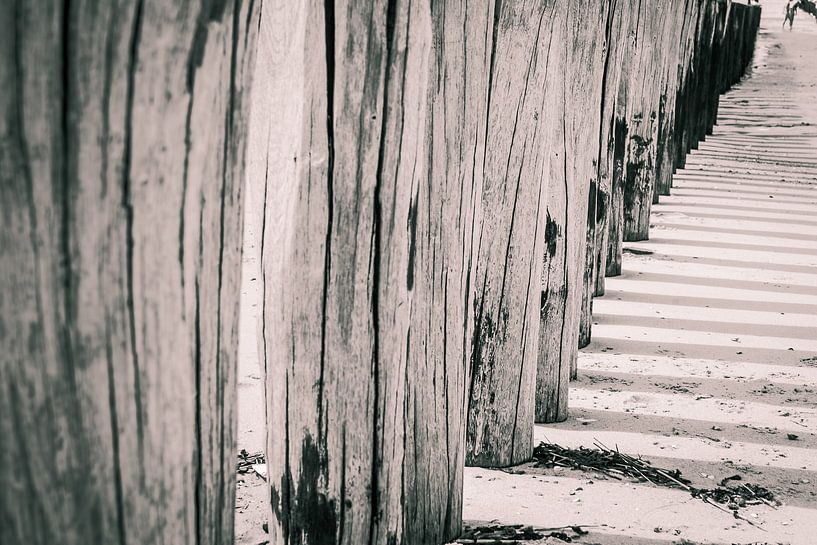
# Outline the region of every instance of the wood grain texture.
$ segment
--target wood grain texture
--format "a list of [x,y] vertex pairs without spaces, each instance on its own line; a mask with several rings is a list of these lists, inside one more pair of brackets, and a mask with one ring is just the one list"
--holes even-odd
[[[668,195],[675,166],[675,156],[672,140],[675,133],[675,124],[676,112],[674,107],[681,80],[680,74],[685,47],[688,43],[686,37],[690,24],[688,2],[677,2],[670,7],[668,23],[664,26],[669,37],[665,42],[664,57],[665,61],[661,69],[661,76],[657,123],[656,158],[656,167],[652,193],[652,204],[658,204],[660,195]],[[649,230],[649,215],[645,220]]]
[[[628,52],[633,40],[629,31],[632,18],[636,15],[635,8],[639,0],[617,0],[611,8],[614,15],[608,35],[608,58],[604,80],[599,162],[598,183],[598,190],[596,202],[595,245],[589,255],[595,254],[593,266],[593,296],[604,295],[604,279],[607,274],[607,260],[611,234],[610,223],[614,221],[614,213],[619,207],[614,206],[614,200],[621,202],[621,174],[623,167],[623,144],[626,132],[626,122],[623,118],[626,104],[626,75],[630,65],[631,57]],[[588,307],[588,323],[591,318]]]
[[592,1],[564,5],[557,13],[553,42],[550,51],[550,68],[546,89],[549,116],[548,139],[549,143],[547,221],[545,232],[544,270],[541,286],[538,367],[536,390],[536,422],[562,421],[567,418],[568,381],[575,372],[587,244],[588,193],[595,194],[601,117],[602,89],[605,67],[609,1]]
[[628,100],[628,131],[627,154],[624,178],[624,219],[622,228],[624,241],[646,240],[649,230],[649,212],[651,208],[657,162],[658,119],[659,113],[662,74],[666,61],[666,35],[671,26],[670,7],[677,2],[668,2],[664,9],[656,9],[650,5],[641,9],[637,31],[637,59],[633,70],[628,76],[632,78]]
[[479,228],[476,267],[476,292],[473,304],[474,322],[472,364],[469,397],[466,464],[481,466],[507,466],[528,460],[532,453],[539,305],[546,204],[547,118],[554,114],[548,110],[546,75],[552,73],[552,55],[556,42],[557,2],[496,2],[491,13],[491,42],[487,88],[487,105],[484,115],[487,139],[481,166],[483,179],[482,201],[483,218]]
[[4,90],[0,99],[0,329],[0,521],[0,543],[52,544],[229,543],[233,535],[235,431],[235,375],[241,240],[241,201],[247,78],[253,55],[257,8],[252,2],[18,2],[6,2],[0,13],[0,77]]
[[[610,263],[611,275],[619,274],[620,270],[619,250],[623,237],[619,219],[623,213],[624,144],[629,126],[626,121],[626,99],[629,80],[627,76],[631,65],[627,62],[629,41],[628,28],[631,20],[638,20],[638,0],[627,2],[618,1],[613,7],[621,13],[612,22],[609,54],[614,61],[610,63],[605,80],[605,103],[602,116],[601,151],[599,158],[598,189],[595,201],[595,224],[588,218],[588,257],[582,308],[580,347],[586,346],[591,341],[592,298],[604,294],[605,286],[604,281],[608,267],[611,230],[615,241],[615,252]],[[658,162],[659,179],[666,175],[668,185],[675,165],[675,113],[684,55],[687,51],[694,31],[694,7],[698,0],[687,0],[687,3],[673,3],[668,30],[671,36],[676,29],[680,29],[677,46],[657,69],[664,70],[663,86],[665,90],[660,97],[658,123],[659,127]]]
[[[631,59],[637,54],[631,49],[637,45],[638,21],[640,21],[638,0],[621,7],[623,13],[616,28],[617,34],[612,38],[615,58],[620,59],[609,79],[609,88],[604,94],[610,97],[604,113],[601,139],[603,151],[599,160],[599,189],[596,200],[596,219],[595,232],[591,242],[589,227],[588,235],[592,250],[588,252],[588,269],[583,302],[580,347],[590,343],[591,335],[592,313],[592,297],[604,295],[604,277],[620,275],[623,232],[625,167],[630,124],[627,119],[627,99],[630,86],[630,71],[634,69]],[[656,152],[656,179],[665,176],[670,181],[676,159],[675,120],[684,59],[691,45],[691,39],[694,35],[697,0],[689,0],[685,3],[673,3],[667,19],[667,31],[671,36],[676,29],[680,29],[677,43],[666,40],[674,48],[655,69],[663,71],[662,87],[663,91],[659,98],[658,121],[658,141]],[[626,28],[633,24],[631,31]]]
[[612,150],[609,160],[610,179],[610,193],[606,227],[606,248],[601,248],[598,252],[607,254],[603,260],[605,267],[605,276],[616,276],[621,274],[621,259],[623,246],[624,196],[624,185],[628,151],[629,127],[628,106],[631,92],[632,73],[636,69],[638,57],[638,32],[643,0],[636,0],[629,4],[629,16],[623,19],[622,25],[626,24],[626,30],[621,34],[623,41],[621,45],[621,69],[618,85],[615,89],[615,102],[612,108],[613,121],[608,148]]
[[659,153],[656,177],[656,189],[653,194],[653,203],[657,203],[660,195],[669,195],[673,176],[679,162],[679,150],[682,131],[681,124],[683,97],[687,83],[694,43],[699,4],[698,0],[688,0],[679,6],[684,9],[677,16],[677,41],[672,44],[676,48],[673,54],[675,61],[669,66],[665,78],[665,88],[659,114],[659,140],[658,149]]
[[472,339],[476,228],[480,223],[492,13],[454,2],[297,3],[268,0],[262,16],[258,81],[264,80],[264,91],[253,112],[253,147],[264,154],[254,164],[249,183],[264,186],[264,222],[262,240],[264,365],[267,373],[268,461],[271,507],[270,542],[276,544],[314,543],[381,544],[443,543],[458,534],[461,522],[466,396]]
[[703,4],[698,34],[699,38],[697,56],[697,70],[698,76],[696,80],[697,87],[691,97],[691,129],[688,143],[689,147],[688,151],[697,148],[697,143],[705,137],[712,119],[712,99],[709,95],[713,85],[711,81],[713,66],[713,50],[716,43],[719,5],[714,1],[710,1]]
[[599,150],[597,166],[595,192],[591,190],[588,195],[588,211],[587,242],[588,246],[585,263],[585,276],[583,280],[582,311],[579,339],[579,348],[585,347],[590,341],[592,318],[592,300],[594,296],[603,295],[607,253],[608,229],[610,203],[613,187],[613,173],[615,162],[615,112],[618,99],[622,72],[625,64],[624,52],[627,46],[629,21],[634,12],[634,4],[639,0],[611,0],[605,31],[606,46],[602,79],[602,95],[600,103],[601,117],[599,131]]

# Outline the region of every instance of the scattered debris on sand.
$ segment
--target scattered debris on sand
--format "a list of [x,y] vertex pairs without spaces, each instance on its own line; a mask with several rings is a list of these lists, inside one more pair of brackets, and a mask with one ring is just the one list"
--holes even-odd
[[539,528],[522,525],[505,525],[490,523],[483,525],[473,525],[465,524],[461,535],[456,542],[460,544],[481,545],[511,545],[526,541],[535,541],[553,538],[553,543],[572,543],[577,539],[589,533],[580,526],[575,525],[551,528]]
[[594,448],[580,447],[576,449],[566,448],[556,444],[541,442],[534,450],[535,467],[563,467],[578,470],[588,470],[597,472],[614,479],[620,480],[627,478],[660,486],[685,490],[693,496],[721,510],[729,512],[736,518],[756,525],[739,514],[739,509],[752,505],[765,504],[776,509],[779,504],[772,492],[762,486],[742,482],[741,475],[734,475],[721,480],[716,488],[699,488],[692,486],[692,481],[684,477],[678,469],[671,470],[654,466],[646,460],[621,453],[618,449],[610,449],[596,440]]
[[801,358],[800,362],[807,366],[817,366],[817,356],[811,356],[813,357]]
[[253,466],[260,464],[265,464],[265,457],[263,453],[259,452],[252,454],[249,453],[243,448],[238,455],[238,460],[236,470],[238,474],[245,474],[255,470]]
[[596,449],[581,447],[574,449],[566,448],[556,444],[542,442],[534,449],[533,456],[536,467],[563,467],[580,470],[590,470],[598,472],[614,479],[630,478],[658,485],[676,488],[687,488],[691,481],[684,478],[678,470],[666,470],[652,466],[649,462],[640,458],[635,458],[608,448],[596,441]]

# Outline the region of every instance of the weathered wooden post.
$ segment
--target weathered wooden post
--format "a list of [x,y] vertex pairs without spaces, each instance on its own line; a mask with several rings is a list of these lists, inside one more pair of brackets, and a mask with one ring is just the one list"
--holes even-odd
[[[631,15],[637,26],[641,19],[638,15],[638,6],[633,3],[613,8],[622,11],[617,35],[611,40],[612,48],[618,47],[616,54],[622,57],[605,79],[610,87],[605,93],[601,139],[603,144],[599,158],[599,186],[595,202],[596,211],[595,224],[588,215],[588,243],[591,249],[587,255],[580,335],[580,348],[589,344],[592,318],[592,296],[604,294],[604,273],[612,276],[620,274],[622,233],[620,227],[623,218],[624,142],[628,139],[629,126],[638,124],[643,117],[636,114],[636,119],[629,123],[621,112],[626,106],[632,65],[626,63],[626,59],[640,53],[620,54],[627,46],[627,28]],[[655,172],[654,179],[658,190],[668,195],[672,173],[677,159],[676,117],[680,115],[683,87],[682,77],[689,59],[695,29],[697,0],[668,5],[664,22],[665,29],[680,29],[676,40],[667,40],[663,47],[655,43],[656,36],[640,30],[642,43],[647,40],[659,53],[646,60],[650,65],[642,68],[661,76],[650,89],[658,98],[634,97],[658,106],[651,114],[656,118]],[[648,207],[639,212],[640,223],[647,228],[643,214],[648,214]],[[630,31],[638,38],[639,26]],[[653,190],[653,202],[657,201],[658,192]],[[637,85],[644,84],[639,75]]]
[[[751,6],[743,4],[731,3],[726,4],[724,0],[720,0],[719,5],[723,20],[723,25],[716,34],[719,45],[717,49],[716,68],[714,79],[718,94],[724,93],[733,85],[741,80],[752,58],[760,13],[760,6]],[[717,115],[717,107],[715,113]]]
[[[626,19],[626,29],[623,33],[623,43],[621,47],[621,70],[618,87],[615,91],[615,101],[612,107],[613,122],[610,136],[608,166],[610,173],[610,193],[605,234],[606,244],[599,249],[600,255],[605,254],[600,260],[604,267],[599,266],[600,270],[604,270],[604,276],[617,276],[621,274],[621,263],[623,246],[624,214],[624,193],[630,126],[628,111],[632,86],[640,83],[634,79],[638,58],[640,10],[642,3],[636,0],[629,3],[627,11],[629,15]],[[604,291],[603,278],[596,290],[600,295]]]
[[[674,128],[668,146],[672,155],[674,171],[684,166],[687,152],[685,140],[687,138],[689,119],[693,113],[689,111],[690,96],[695,77],[694,66],[697,61],[696,53],[697,32],[701,15],[702,3],[696,0],[689,0],[685,18],[685,36],[682,36],[682,48],[679,67],[678,86],[675,102],[675,117]],[[672,185],[672,176],[668,176],[669,180],[661,187],[670,193]]]
[[667,42],[661,87],[662,89],[658,118],[657,160],[652,204],[658,203],[660,195],[669,195],[672,177],[676,164],[675,142],[677,114],[676,105],[681,86],[682,70],[689,40],[689,30],[694,22],[691,18],[691,3],[695,0],[688,0],[684,2],[679,2],[670,6],[670,20],[667,27],[668,33],[671,37]]
[[596,0],[587,2],[565,4],[556,20],[558,30],[550,50],[546,97],[549,115],[548,133],[550,154],[547,165],[548,189],[545,265],[541,287],[541,296],[536,404],[536,422],[562,421],[567,418],[568,380],[575,375],[587,241],[588,194],[597,175],[597,169],[603,84],[605,68],[607,31],[615,15],[607,1]]
[[0,112],[0,392],[0,543],[9,544],[232,543],[233,536],[235,449],[235,375],[240,267],[246,75],[250,73],[258,6],[250,2],[70,2],[6,2],[0,13]]
[[533,428],[539,317],[539,301],[545,222],[545,166],[547,147],[546,121],[551,114],[547,109],[545,75],[551,68],[552,57],[548,54],[558,10],[562,9],[558,2],[523,2],[515,0],[493,4],[498,11],[492,12],[490,70],[487,86],[487,106],[482,120],[486,128],[487,139],[484,155],[475,159],[484,179],[482,194],[483,220],[479,228],[477,257],[473,265],[476,270],[476,292],[473,304],[474,325],[471,379],[469,391],[467,453],[466,464],[482,466],[507,466],[528,460],[533,453]]
[[642,7],[638,32],[638,59],[631,77],[635,78],[628,101],[628,120],[629,128],[626,169],[624,180],[624,210],[623,240],[628,241],[646,240],[649,233],[649,214],[653,198],[658,149],[658,120],[662,75],[667,47],[666,32],[667,22],[672,20],[668,4],[663,10],[648,6]]
[[609,213],[613,182],[615,144],[616,140],[614,130],[616,123],[615,111],[622,77],[623,68],[627,62],[624,54],[627,46],[629,21],[634,12],[636,0],[611,0],[605,32],[606,49],[602,82],[601,116],[599,135],[599,150],[595,193],[591,190],[589,200],[586,261],[582,306],[582,317],[578,346],[583,347],[590,343],[592,319],[592,297],[599,295],[603,295],[607,253]]
[[701,76],[699,72],[701,63],[703,37],[701,31],[704,24],[706,9],[706,2],[694,2],[695,18],[689,63],[686,72],[686,81],[683,93],[683,101],[680,108],[681,125],[679,129],[678,160],[678,168],[684,168],[686,161],[686,156],[692,148],[694,140],[694,128],[697,118],[695,100],[700,85],[699,81]]
[[271,544],[331,543],[358,544],[445,543],[460,532],[465,435],[465,411],[472,338],[477,240],[481,217],[489,76],[494,16],[489,10],[480,13],[455,3],[340,2],[312,5],[276,0],[264,2],[258,65],[265,91],[254,106],[267,120],[253,118],[255,138],[263,139],[266,155],[263,168],[249,183],[265,184],[262,244],[264,365],[267,373],[268,465],[271,504],[270,539]]
[[597,216],[595,238],[595,252],[593,278],[593,296],[604,295],[608,263],[608,251],[611,229],[610,225],[615,221],[614,214],[617,209],[614,205],[614,201],[621,202],[620,190],[622,183],[616,183],[623,169],[623,144],[626,137],[626,122],[623,118],[623,112],[626,105],[627,73],[633,56],[627,54],[631,49],[632,38],[629,32],[632,18],[635,14],[635,0],[617,1],[614,6],[616,14],[609,40],[611,61],[608,65],[603,92],[602,119],[600,134],[599,175],[599,188],[597,200]]
[[[675,110],[676,119],[672,151],[676,169],[684,167],[687,152],[689,135],[689,125],[692,114],[690,110],[690,99],[697,74],[694,69],[697,62],[698,31],[700,24],[702,2],[695,0],[689,0],[687,12],[686,41],[684,45],[683,62],[680,68],[680,85],[676,100]],[[670,190],[672,181],[670,180]]]
[[719,0],[708,0],[705,4],[702,16],[701,35],[701,51],[699,69],[700,76],[698,80],[699,84],[695,98],[696,115],[694,121],[694,129],[691,142],[693,149],[697,149],[697,145],[708,133],[713,122],[713,88],[717,88],[712,81],[713,71],[713,63],[718,40],[719,16]]

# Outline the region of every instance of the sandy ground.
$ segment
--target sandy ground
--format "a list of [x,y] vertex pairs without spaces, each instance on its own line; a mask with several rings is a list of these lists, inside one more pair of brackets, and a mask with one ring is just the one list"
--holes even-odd
[[[579,524],[592,531],[581,543],[649,545],[675,543],[817,543],[817,359],[817,317],[817,22],[799,13],[794,32],[779,32],[785,0],[765,0],[762,36],[752,76],[721,100],[719,126],[675,177],[673,195],[654,208],[651,241],[626,246],[649,253],[625,254],[623,276],[608,281],[607,295],[594,301],[594,343],[580,354],[580,380],[571,387],[571,419],[560,425],[536,427],[536,438],[570,446],[591,446],[595,440],[647,458],[664,467],[678,468],[699,486],[735,474],[772,489],[786,504],[779,509],[750,507],[743,514],[763,529],[755,528],[681,492],[639,484],[610,481],[593,474],[570,471],[542,471],[523,466],[515,473],[470,468],[466,470],[464,519],[552,527]],[[259,260],[260,210],[264,195],[248,187],[241,314],[239,377],[239,449],[262,452],[265,441],[264,387],[257,353],[261,289]],[[266,485],[258,475],[238,476],[235,541],[241,545],[254,545],[265,542]]]

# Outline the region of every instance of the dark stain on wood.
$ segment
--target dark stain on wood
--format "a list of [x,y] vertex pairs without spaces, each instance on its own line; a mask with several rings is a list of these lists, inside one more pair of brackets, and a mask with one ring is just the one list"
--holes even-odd
[[406,284],[408,290],[412,290],[414,286],[416,247],[417,217],[417,198],[415,194],[409,207],[407,222],[407,229],[409,234],[408,261],[406,273]]
[[547,216],[545,232],[545,239],[547,251],[547,255],[551,258],[555,256],[557,248],[557,244],[560,233],[560,227],[558,223],[554,221],[548,212]]
[[[337,543],[338,522],[337,517],[338,511],[335,500],[328,498],[324,491],[326,476],[323,472],[326,467],[325,455],[310,435],[306,434],[303,441],[301,459],[297,486],[293,486],[293,477],[288,469],[283,476],[279,487],[270,486],[270,502],[273,513],[281,522],[285,540],[288,545],[307,543],[318,545],[331,545]],[[290,496],[295,489],[295,498]]]

